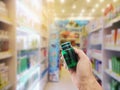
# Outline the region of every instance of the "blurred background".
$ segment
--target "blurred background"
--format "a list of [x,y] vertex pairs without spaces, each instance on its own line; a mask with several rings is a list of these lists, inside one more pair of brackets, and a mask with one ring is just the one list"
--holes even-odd
[[71,79],[63,58],[61,54],[61,49],[60,45],[65,42],[70,42],[72,46],[83,50],[87,55],[92,63],[93,73],[97,80],[104,90],[120,90],[120,1],[118,0],[0,0],[0,90],[64,90],[68,89],[69,90],[77,90]]

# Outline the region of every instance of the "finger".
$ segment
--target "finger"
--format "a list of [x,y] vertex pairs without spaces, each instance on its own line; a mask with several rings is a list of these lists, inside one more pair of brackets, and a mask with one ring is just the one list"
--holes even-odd
[[86,56],[84,52],[82,50],[74,48],[75,52],[78,54],[79,58],[85,58]]
[[76,73],[75,70],[70,69],[68,70],[72,76],[75,76]]

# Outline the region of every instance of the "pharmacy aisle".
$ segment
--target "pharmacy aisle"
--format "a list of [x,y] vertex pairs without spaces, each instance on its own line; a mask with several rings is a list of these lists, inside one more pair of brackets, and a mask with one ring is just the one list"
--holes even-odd
[[51,82],[47,83],[46,88],[45,86],[45,90],[67,90],[65,89],[70,90],[77,90],[77,89],[72,82],[72,80],[71,80],[69,72],[64,68],[62,68],[60,77],[60,81],[58,82]]

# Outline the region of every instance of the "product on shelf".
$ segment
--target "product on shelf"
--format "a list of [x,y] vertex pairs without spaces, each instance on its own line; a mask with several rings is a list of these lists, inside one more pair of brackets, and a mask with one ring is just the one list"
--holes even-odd
[[120,57],[113,56],[111,60],[112,60],[112,71],[119,75],[120,75]]
[[72,46],[77,47],[79,48],[80,46],[80,32],[78,31],[74,31],[64,30],[60,32],[60,43],[69,42],[71,42]]
[[94,34],[90,37],[90,41],[91,45],[102,44],[102,32],[100,31],[96,33],[92,33]]
[[[118,17],[119,15],[120,17],[120,5],[118,6],[113,10],[111,11],[105,16],[106,22],[109,22],[113,20],[113,19]],[[111,6],[111,5],[110,4],[110,6]]]
[[108,47],[117,47],[118,46],[119,48],[120,35],[120,30],[119,29],[115,29],[111,31],[109,35],[108,33],[105,37],[105,46]]
[[8,66],[5,65],[5,63],[0,63],[0,89],[2,89],[8,85],[9,84],[8,73]]
[[[39,47],[39,39],[38,35],[32,35],[34,36],[30,35],[25,36],[23,35],[18,35],[17,38],[17,47],[18,45],[17,49],[18,51],[25,50],[38,49]],[[22,33],[23,33],[23,32],[22,31]]]
[[120,46],[120,29],[119,27],[117,34],[117,38],[116,45],[119,46]]
[[17,65],[18,71],[17,69],[18,73],[19,74],[20,74],[27,70],[27,69],[31,69],[29,68],[36,66],[39,62],[38,50],[30,50],[32,51],[28,50],[29,51],[25,50],[27,51],[20,51],[18,54],[18,60],[17,64],[19,65]]
[[98,60],[94,59],[92,65],[93,63],[93,69],[97,71],[98,73],[102,73],[102,62]]
[[117,80],[112,79],[110,85],[110,90],[120,90],[120,82],[115,81]]
[[96,31],[98,31],[102,28],[103,22],[103,18],[101,17],[100,19],[96,19],[91,21],[86,27],[89,33]]
[[6,31],[0,30],[0,52],[4,52],[9,50],[9,41],[8,32]]
[[19,64],[18,68],[19,66],[18,72],[21,73],[25,71],[25,70],[29,68],[28,65],[29,65],[28,60],[28,58],[24,56],[24,57],[19,58],[19,62],[18,66]]

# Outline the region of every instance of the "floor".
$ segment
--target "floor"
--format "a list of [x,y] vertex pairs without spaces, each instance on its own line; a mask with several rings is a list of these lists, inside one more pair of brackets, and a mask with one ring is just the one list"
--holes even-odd
[[56,83],[54,82],[48,82],[44,90],[77,90],[71,80],[70,75],[68,71],[65,69],[63,67],[60,75],[60,81]]

